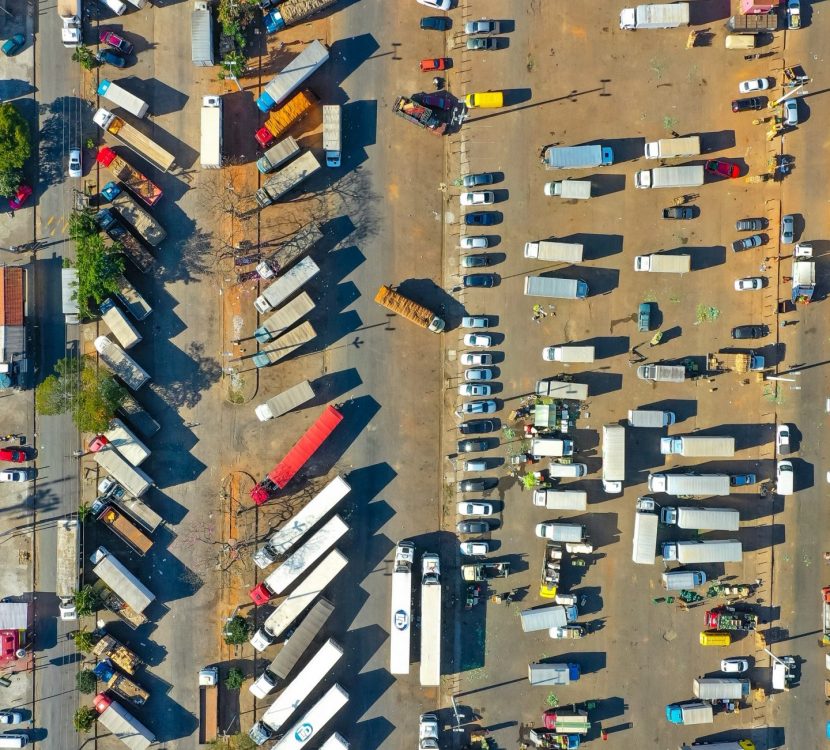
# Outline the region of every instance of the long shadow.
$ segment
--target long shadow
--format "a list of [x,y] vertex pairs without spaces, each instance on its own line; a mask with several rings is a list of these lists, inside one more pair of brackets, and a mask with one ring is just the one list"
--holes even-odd
[[578,92],[572,91],[564,96],[558,97],[521,106],[516,106],[509,109],[500,110],[491,114],[481,115],[466,119],[467,122],[478,122],[497,117],[517,113],[530,108],[540,107],[545,105],[562,101],[577,101],[578,98],[592,93],[597,93],[601,96],[610,95],[605,93],[605,85],[597,88]]
[[621,192],[625,189],[626,179],[626,175],[618,174],[602,173],[600,174],[592,174],[589,178],[592,185],[592,196],[595,198],[606,196],[614,193]]
[[356,368],[349,369],[325,374],[310,383],[315,393],[315,397],[306,407],[319,406],[336,400],[345,394],[361,385],[362,381]]
[[701,149],[702,153],[707,154],[717,151],[720,151],[734,148],[736,144],[735,131],[730,129],[725,130],[700,133]]
[[723,265],[726,261],[726,248],[723,246],[711,246],[707,247],[702,247],[684,248],[691,256],[691,267],[692,271],[700,271],[720,265]]
[[578,374],[575,379],[588,385],[590,398],[621,390],[623,377],[620,373],[593,371],[595,372],[583,372]]

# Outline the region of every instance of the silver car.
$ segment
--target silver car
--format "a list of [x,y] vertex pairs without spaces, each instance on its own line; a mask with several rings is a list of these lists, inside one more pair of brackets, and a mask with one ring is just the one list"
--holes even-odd
[[485,400],[476,400],[462,404],[458,411],[459,414],[467,415],[472,414],[487,414],[497,412],[497,405],[495,400],[489,399]]
[[484,249],[488,248],[489,242],[488,238],[485,236],[461,236],[459,244],[460,244],[461,249],[467,250],[480,249]]
[[462,328],[481,329],[490,327],[490,319],[485,316],[463,316],[461,324]]
[[788,214],[782,217],[781,224],[781,244],[792,244],[794,241],[794,215]]
[[493,379],[493,370],[486,368],[474,368],[465,370],[464,376],[466,381],[471,382],[489,381]]
[[461,355],[460,361],[463,366],[489,366],[493,364],[492,354],[488,353],[480,353],[466,352]]

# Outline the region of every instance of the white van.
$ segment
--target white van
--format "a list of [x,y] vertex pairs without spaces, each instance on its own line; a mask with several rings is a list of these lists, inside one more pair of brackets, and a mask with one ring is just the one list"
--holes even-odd
[[0,748],[22,748],[28,745],[29,739],[27,735],[13,734],[0,735]]
[[673,571],[667,571],[662,574],[663,587],[668,590],[679,590],[696,588],[706,583],[707,579],[705,572],[698,570],[677,570]]
[[788,460],[778,461],[776,473],[776,493],[784,496],[794,494],[794,470],[792,462]]
[[555,478],[579,478],[587,475],[587,465],[580,463],[563,464],[552,461],[549,465],[549,476]]
[[101,0],[105,5],[117,15],[119,16],[124,14],[127,8],[126,4],[120,0]]
[[576,346],[566,345],[564,346],[552,346],[544,348],[542,352],[542,359],[545,361],[552,361],[566,363],[593,363],[595,360],[595,346]]

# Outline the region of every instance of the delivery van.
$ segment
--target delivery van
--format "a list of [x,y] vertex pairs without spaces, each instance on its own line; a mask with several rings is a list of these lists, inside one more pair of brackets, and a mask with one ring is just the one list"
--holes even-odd
[[676,590],[693,589],[706,583],[707,577],[703,571],[697,570],[676,570],[674,571],[667,571],[662,574],[662,579],[664,588],[671,591]]
[[708,630],[700,632],[700,645],[705,646],[730,646],[732,641],[731,633],[727,631]]
[[473,93],[465,96],[465,104],[470,108],[498,108],[504,106],[504,97],[502,91],[488,91],[490,92]]
[[563,464],[552,461],[549,465],[549,476],[555,478],[579,478],[587,475],[587,465],[580,463]]
[[731,34],[726,36],[725,41],[725,49],[743,50],[752,49],[757,46],[757,34]]

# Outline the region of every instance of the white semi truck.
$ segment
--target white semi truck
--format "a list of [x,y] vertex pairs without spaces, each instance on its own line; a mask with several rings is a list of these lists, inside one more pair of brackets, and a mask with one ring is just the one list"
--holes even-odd
[[77,519],[58,519],[56,526],[57,535],[56,578],[56,594],[59,599],[59,606],[60,620],[69,621],[77,620],[77,612],[74,597],[79,588],[79,580],[81,571],[80,560],[80,540],[79,523]]
[[659,167],[637,171],[635,175],[635,187],[640,189],[657,188],[672,188],[701,187],[704,183],[704,165],[684,165],[682,166]]
[[625,428],[618,424],[603,425],[602,432],[602,479],[603,489],[609,493],[621,493],[625,476]]
[[684,565],[689,564],[721,563],[732,562],[742,562],[742,546],[739,540],[707,540],[705,541],[670,541],[662,544],[662,554],[665,562],[676,561]]
[[690,9],[688,1],[667,4],[649,4],[641,5],[631,8],[624,8],[620,14],[620,28],[624,30],[647,29],[663,29],[676,28],[690,25]]
[[402,541],[396,546],[392,576],[392,588],[390,634],[390,673],[395,674],[408,674],[410,667],[411,606],[412,594],[412,569],[414,562],[415,546],[412,542]]
[[102,545],[89,557],[94,566],[93,571],[109,588],[137,613],[143,613],[156,598],[152,592],[116,558]]
[[708,508],[663,506],[660,510],[660,519],[663,524],[684,529],[735,531],[739,530],[740,516],[739,510],[728,508]]
[[289,388],[255,408],[255,412],[258,419],[264,422],[281,416],[313,399],[315,395],[309,381],[305,380]]
[[150,380],[150,375],[131,357],[118,345],[106,336],[99,336],[94,340],[94,345],[102,361],[132,390],[137,390]]
[[223,118],[222,97],[218,95],[207,95],[202,97],[200,140],[200,164],[203,169],[218,169],[222,167],[223,161],[222,153],[223,137]]
[[259,313],[264,314],[278,307],[301,288],[320,271],[319,266],[310,258],[306,257],[301,260],[264,290],[263,294],[255,300],[254,305]]
[[441,596],[440,563],[439,556],[434,553],[423,554],[422,561],[421,594],[421,639],[420,684],[424,686],[438,686],[440,682],[441,640]]
[[327,166],[331,168],[336,168],[340,166],[342,155],[342,107],[339,105],[323,105],[323,146]]
[[691,256],[684,254],[677,255],[657,253],[655,254],[635,256],[634,265],[634,270],[640,272],[665,273],[688,273],[691,269]]
[[724,496],[730,494],[730,477],[726,474],[665,473],[648,474],[648,488],[650,492],[660,492],[677,496]]

